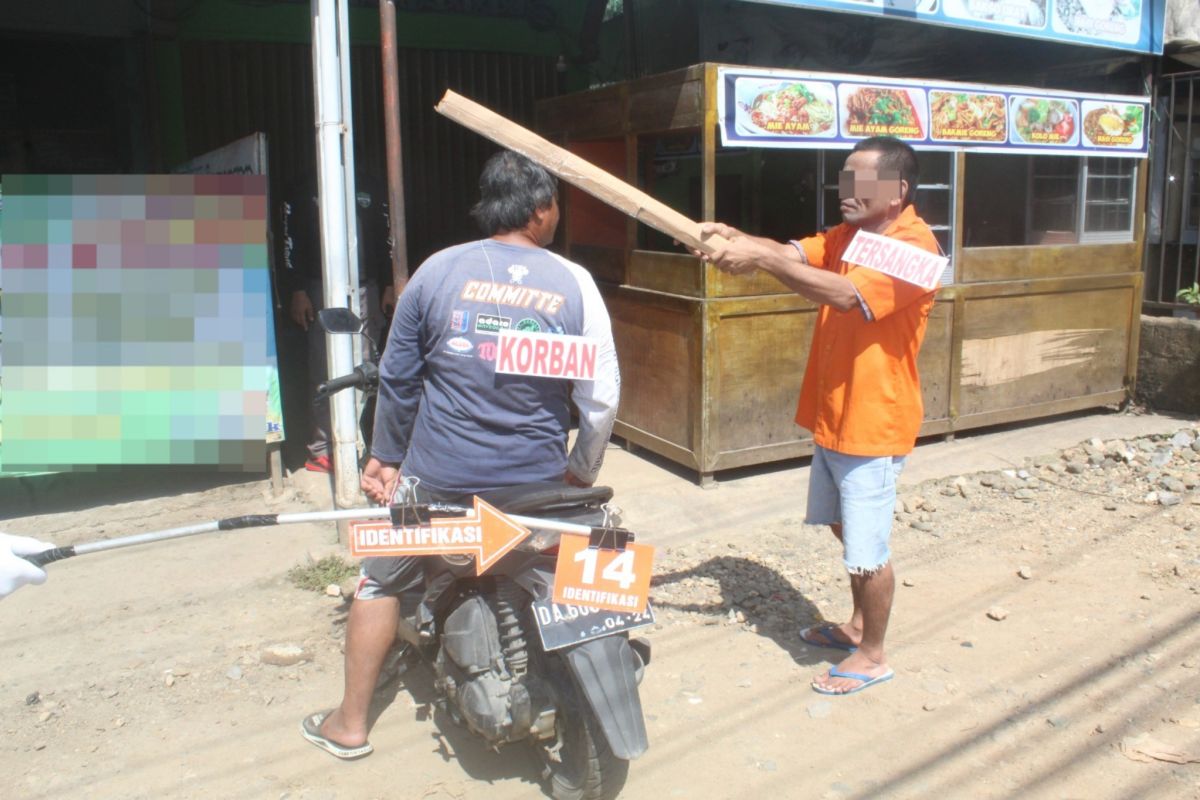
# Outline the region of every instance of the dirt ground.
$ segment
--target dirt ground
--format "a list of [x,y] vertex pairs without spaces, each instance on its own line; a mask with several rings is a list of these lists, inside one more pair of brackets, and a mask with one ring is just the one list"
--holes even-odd
[[[653,595],[659,624],[648,632],[654,655],[641,691],[652,748],[632,766],[624,798],[1200,798],[1200,445],[1196,421],[1112,413],[1085,415],[921,445],[902,476],[893,547],[899,585],[888,645],[896,679],[852,697],[830,698],[812,693],[808,681],[839,653],[803,646],[797,628],[818,619],[841,620],[848,610],[848,585],[829,531],[802,524],[807,468],[803,462],[724,475],[715,489],[701,489],[677,468],[612,447],[602,478],[617,489],[627,524],[658,549]],[[27,588],[0,603],[0,784],[5,798],[372,798],[480,800],[544,797],[534,763],[520,747],[493,753],[433,710],[430,675],[419,667],[380,695],[371,738],[377,753],[356,763],[337,762],[299,737],[299,720],[339,699],[345,601],[291,586],[287,569],[338,550],[331,526],[303,525],[209,535],[75,558],[52,566],[46,586]],[[71,482],[52,483],[31,501],[41,513],[4,519],[0,528],[67,544],[178,526],[228,515],[327,508],[328,488],[317,475],[297,474],[283,497],[272,499],[265,481],[224,480],[175,492],[169,479],[140,499],[81,504]],[[304,648],[302,663],[277,667],[262,659],[277,644]]]

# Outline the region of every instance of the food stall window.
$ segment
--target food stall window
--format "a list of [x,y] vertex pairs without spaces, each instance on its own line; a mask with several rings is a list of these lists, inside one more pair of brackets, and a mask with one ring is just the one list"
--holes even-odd
[[1076,221],[1078,214],[1078,158],[1054,156],[1026,157],[1029,178],[1025,244],[1056,244],[1073,243],[1077,241]]
[[[769,150],[754,148],[717,148],[715,163],[715,219],[752,233],[781,240],[806,235],[817,229],[817,153],[813,151]],[[692,219],[703,220],[702,163],[698,132],[638,137],[638,166],[639,188]],[[639,225],[637,245],[639,249],[678,252],[679,248],[669,237],[647,226]]]
[[986,154],[970,153],[966,154],[964,198],[964,246],[975,247],[1118,242],[1132,241],[1137,159],[1062,156]]
[[1131,159],[1111,158],[1087,158],[1081,163],[1082,173],[1081,179],[1085,187],[1084,218],[1081,238],[1083,242],[1120,241],[1131,241],[1133,237],[1133,209],[1136,186],[1135,182],[1137,162]]

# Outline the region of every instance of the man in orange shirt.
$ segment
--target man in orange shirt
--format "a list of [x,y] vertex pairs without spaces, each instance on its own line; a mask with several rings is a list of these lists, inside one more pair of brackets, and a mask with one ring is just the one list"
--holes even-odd
[[895,581],[888,547],[896,498],[896,480],[924,417],[916,362],[935,292],[885,273],[842,261],[842,255],[858,231],[879,234],[936,254],[939,250],[935,237],[911,205],[918,183],[918,162],[912,147],[892,137],[876,137],[860,141],[847,159],[838,184],[843,223],[821,234],[787,244],[752,236],[720,223],[705,223],[702,235],[721,234],[730,245],[708,257],[720,268],[735,275],[761,269],[820,306],[795,420],[812,432],[816,447],[811,466],[806,523],[830,526],[843,545],[845,566],[850,574],[854,610],[848,623],[804,628],[800,637],[811,645],[848,651],[850,656],[813,680],[814,691],[838,695],[856,692],[894,677],[884,653],[884,640],[891,609]]

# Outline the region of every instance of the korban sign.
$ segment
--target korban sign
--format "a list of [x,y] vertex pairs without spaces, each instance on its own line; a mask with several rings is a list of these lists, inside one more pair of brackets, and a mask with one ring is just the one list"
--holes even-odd
[[596,339],[586,337],[515,330],[501,330],[499,334],[496,373],[576,380],[594,380],[599,343]]
[[472,513],[463,517],[434,518],[427,523],[413,526],[393,527],[389,521],[362,521],[350,523],[350,551],[354,557],[393,556],[414,556],[466,554],[475,556],[477,574],[482,574],[528,535],[528,530],[514,522],[492,506],[476,497]]
[[851,264],[866,267],[932,291],[940,286],[940,277],[947,265],[948,258],[934,254],[913,245],[880,235],[859,230],[843,253],[842,260]]

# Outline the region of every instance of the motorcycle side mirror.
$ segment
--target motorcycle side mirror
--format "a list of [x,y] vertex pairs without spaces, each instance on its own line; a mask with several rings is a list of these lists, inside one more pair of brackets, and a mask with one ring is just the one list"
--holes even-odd
[[347,308],[324,308],[318,314],[318,319],[323,329],[330,333],[346,333],[351,334],[361,332],[364,326],[364,321]]

